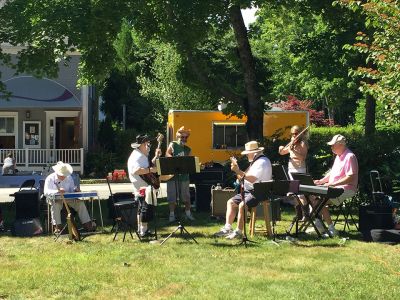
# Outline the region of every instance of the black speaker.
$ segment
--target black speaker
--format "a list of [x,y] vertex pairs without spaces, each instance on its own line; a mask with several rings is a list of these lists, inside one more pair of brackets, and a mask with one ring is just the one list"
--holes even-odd
[[41,225],[40,220],[37,218],[33,218],[31,219],[17,219],[14,223],[12,229],[12,235],[16,236],[27,237],[31,237],[37,235],[39,235],[43,233],[43,229]]
[[361,204],[359,207],[359,231],[363,232],[368,231],[372,229],[392,229],[394,226],[392,214],[392,209],[390,206],[374,205],[369,205],[371,204],[365,205]]
[[21,190],[21,191],[14,193],[15,199],[16,216],[16,220],[23,219],[28,219],[39,218],[40,214],[40,209],[39,194],[38,190]]
[[196,184],[196,211],[210,212],[211,210],[211,205],[210,207],[211,201],[211,189],[212,185],[210,184]]
[[376,242],[391,243],[395,244],[400,243],[400,230],[393,229],[389,230],[383,229],[374,229],[370,231],[372,241]]

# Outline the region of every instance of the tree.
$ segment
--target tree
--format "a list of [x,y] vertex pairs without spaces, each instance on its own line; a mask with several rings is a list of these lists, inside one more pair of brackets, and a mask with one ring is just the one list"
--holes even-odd
[[[113,43],[121,28],[122,20],[126,20],[142,34],[150,39],[157,38],[172,44],[177,51],[197,75],[197,82],[207,82],[225,98],[242,104],[248,116],[248,133],[250,138],[262,138],[262,103],[260,99],[255,72],[255,65],[244,24],[240,12],[240,8],[249,7],[253,1],[227,1],[223,0],[181,1],[177,0],[169,1],[148,0],[120,1],[48,0],[37,1],[33,0],[9,0],[0,10],[0,42],[8,42],[14,45],[27,45],[18,55],[18,61],[15,66],[19,72],[29,72],[39,76],[54,77],[58,70],[55,62],[67,58],[69,52],[78,49],[82,55],[80,67],[81,83],[102,82],[108,75],[114,64],[116,53]],[[209,83],[207,74],[203,72],[192,58],[192,52],[206,37],[214,25],[226,30],[232,26],[237,43],[237,48],[246,94],[242,97],[233,92],[233,88],[220,87],[217,83]]]
[[374,100],[378,101],[378,108],[383,107],[382,113],[383,117],[379,122],[389,124],[398,123],[400,120],[400,72],[399,68],[400,46],[400,5],[398,1],[384,0],[369,0],[365,1],[341,0],[336,2],[354,11],[361,12],[366,18],[365,24],[367,30],[360,28],[356,38],[357,41],[351,45],[348,45],[347,49],[355,50],[368,56],[364,63],[353,69],[352,75],[362,79],[360,90],[367,96],[367,103],[374,112]]
[[342,8],[332,7],[332,1],[272,1],[264,3],[261,7],[257,21],[252,29],[251,39],[256,57],[264,57],[270,61],[273,85],[271,100],[279,99],[283,100],[289,95],[293,95],[301,99],[312,99],[315,109],[327,108],[328,116],[335,119],[335,123],[346,124],[353,121],[351,117],[357,104],[357,99],[360,95],[355,79],[348,75],[348,69],[361,61],[359,54],[351,54],[342,49],[345,44],[353,39],[354,34],[359,30],[355,25],[358,21],[358,15]]
[[279,103],[271,105],[273,107],[277,107],[286,110],[308,111],[309,115],[310,124],[318,126],[333,126],[333,119],[326,119],[323,111],[318,111],[312,108],[313,102],[309,100],[300,100],[293,96],[288,96],[286,101],[283,101]]

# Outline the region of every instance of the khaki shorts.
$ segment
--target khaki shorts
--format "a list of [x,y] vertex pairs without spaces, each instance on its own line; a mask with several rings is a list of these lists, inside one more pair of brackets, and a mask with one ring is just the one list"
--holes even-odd
[[328,204],[335,205],[333,206],[338,206],[343,203],[346,199],[351,198],[356,194],[356,191],[350,190],[344,190],[344,191],[339,197],[335,198],[329,199]]
[[[180,201],[183,202],[190,202],[190,184],[189,180],[185,181],[181,181],[177,184],[178,182],[174,180],[169,180],[171,181],[167,181],[167,201],[170,202],[176,202],[177,198],[177,191],[181,197]],[[178,185],[178,190],[175,186]]]

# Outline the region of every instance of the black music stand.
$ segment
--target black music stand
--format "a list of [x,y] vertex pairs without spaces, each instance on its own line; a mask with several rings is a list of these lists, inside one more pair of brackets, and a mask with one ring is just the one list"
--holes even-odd
[[247,243],[257,243],[254,241],[252,241],[248,239],[246,231],[246,227],[247,211],[247,206],[245,202],[244,189],[244,177],[242,177],[242,178],[240,181],[240,185],[241,203],[242,201],[244,205],[243,208],[243,230],[242,239],[239,245],[245,245],[246,249],[247,247]]
[[[173,179],[175,182],[175,189],[177,205],[177,215],[178,225],[161,243],[161,245],[165,243],[173,234],[179,230],[181,237],[184,232],[196,243],[198,243],[194,237],[188,232],[184,226],[181,221],[180,212],[180,204],[181,200],[180,189],[177,188],[180,184],[180,174],[190,174],[194,173],[199,172],[198,163],[196,162],[197,158],[193,156],[178,156],[174,157],[161,157],[156,160],[157,169],[158,175],[175,175]],[[189,241],[188,237],[182,236],[187,240]]]
[[[254,195],[258,201],[268,201],[265,199],[272,199],[287,196],[288,193],[298,193],[300,181],[296,180],[276,180],[274,181],[259,182],[254,184]],[[277,236],[275,228],[276,224],[276,220],[274,218],[272,214],[271,215],[273,240],[272,241],[275,245],[279,245],[279,242],[283,242],[285,240],[277,240]]]

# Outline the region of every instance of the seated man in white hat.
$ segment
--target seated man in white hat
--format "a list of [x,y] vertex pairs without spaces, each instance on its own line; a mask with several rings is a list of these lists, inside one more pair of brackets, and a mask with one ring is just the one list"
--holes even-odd
[[[346,138],[343,135],[337,134],[327,144],[331,146],[331,150],[336,156],[332,168],[322,179],[313,181],[317,185],[329,186],[337,188],[341,188],[345,191],[337,198],[329,199],[328,204],[332,204],[337,206],[341,204],[345,199],[353,197],[357,193],[358,179],[358,162],[355,155],[347,146]],[[328,207],[324,207],[321,211],[323,219],[328,225],[328,233],[331,237],[337,234],[337,233],[329,213]],[[320,232],[324,229],[318,218],[315,223],[315,224]],[[310,197],[310,200],[316,203],[316,197]]]
[[[75,184],[71,175],[73,173],[73,169],[71,165],[60,161],[51,168],[55,171],[48,175],[45,181],[44,188],[44,195],[49,198],[53,195],[58,194],[62,194],[70,192],[79,192],[80,190]],[[68,205],[76,211],[85,230],[92,231],[95,229],[95,224],[93,224],[86,207],[83,201],[77,200],[72,200],[68,199]],[[54,227],[54,233],[60,232],[61,228],[61,211],[63,207],[63,203],[62,200],[56,200],[51,202],[51,213],[52,223]]]
[[[254,189],[253,184],[261,181],[268,181],[272,179],[272,167],[270,161],[263,153],[264,148],[259,146],[258,142],[255,141],[251,141],[245,144],[245,150],[240,154],[245,155],[250,163],[249,168],[245,171],[240,170],[240,169],[235,158],[231,158],[231,170],[236,173],[238,179],[244,181],[244,201],[249,208],[258,206],[258,201],[251,192]],[[221,237],[224,236],[228,239],[242,238],[243,222],[244,204],[240,193],[229,199],[227,203],[226,223],[222,229],[214,235]],[[232,225],[238,210],[237,223],[237,229],[233,231]]]

